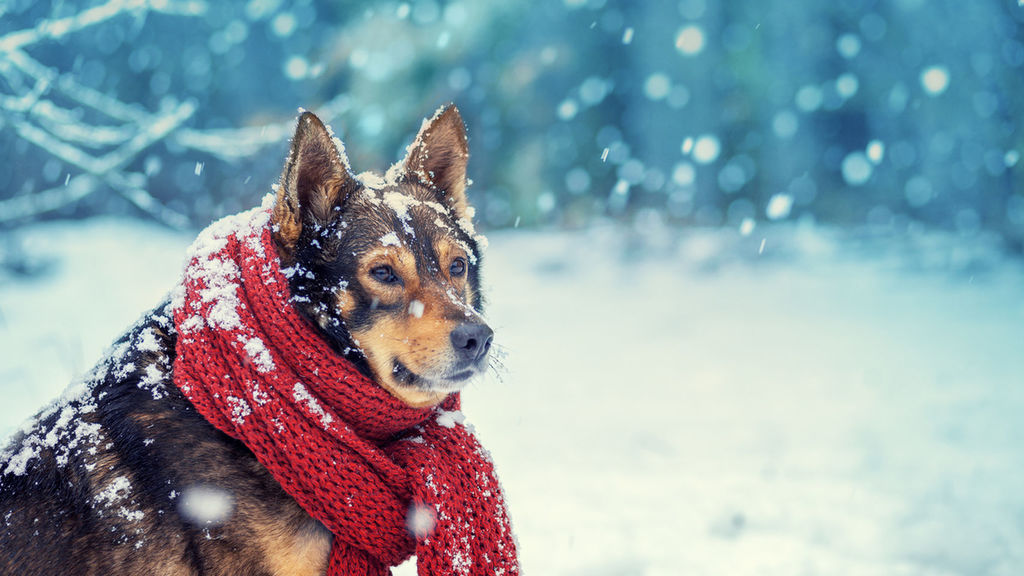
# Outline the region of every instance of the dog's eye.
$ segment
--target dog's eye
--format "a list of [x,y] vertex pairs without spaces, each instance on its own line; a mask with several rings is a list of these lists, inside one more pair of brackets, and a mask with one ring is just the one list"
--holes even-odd
[[461,276],[465,273],[466,267],[466,263],[464,259],[460,257],[458,257],[451,263],[449,273],[450,271],[450,276],[455,277]]
[[382,283],[391,284],[398,282],[399,280],[391,266],[381,265],[370,270],[371,276],[376,280]]

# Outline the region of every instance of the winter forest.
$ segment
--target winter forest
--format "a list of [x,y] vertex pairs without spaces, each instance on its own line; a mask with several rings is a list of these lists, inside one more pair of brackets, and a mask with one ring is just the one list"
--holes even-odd
[[1024,573],[1024,424],[1024,0],[798,0],[310,1],[306,0],[0,0],[0,437],[5,437],[94,364],[112,341],[170,290],[181,275],[185,248],[210,221],[258,205],[279,176],[299,108],[316,112],[344,142],[355,172],[384,170],[403,155],[423,119],[447,101],[458,105],[469,135],[469,198],[489,245],[483,266],[487,311],[501,355],[500,367],[464,392],[464,410],[493,457],[505,489],[525,572],[556,575],[1014,575]]

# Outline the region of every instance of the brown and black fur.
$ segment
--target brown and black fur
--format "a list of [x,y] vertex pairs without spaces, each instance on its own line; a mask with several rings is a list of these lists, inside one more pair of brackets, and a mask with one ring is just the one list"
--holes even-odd
[[[199,415],[172,382],[176,335],[166,302],[142,318],[85,379],[86,391],[45,409],[0,452],[0,575],[311,575],[325,572],[331,535],[288,496],[243,444],[216,430]],[[408,155],[382,186],[380,177],[355,178],[324,126],[311,113],[302,115],[277,192],[272,221],[279,254],[290,280],[294,304],[338,351],[393,394],[414,406],[436,403],[486,364],[490,333],[480,316],[479,253],[469,222],[473,214],[465,199],[467,146],[462,120],[451,106],[425,124]],[[182,495],[196,487],[211,487],[232,497],[231,513],[221,522],[206,525],[181,512]],[[403,220],[381,198],[390,192],[425,201],[410,208]],[[402,245],[382,244],[381,237],[394,231]],[[480,341],[463,339],[467,329]],[[420,314],[409,314],[415,300]],[[466,264],[460,275],[456,259]],[[366,186],[373,179],[379,191]]]

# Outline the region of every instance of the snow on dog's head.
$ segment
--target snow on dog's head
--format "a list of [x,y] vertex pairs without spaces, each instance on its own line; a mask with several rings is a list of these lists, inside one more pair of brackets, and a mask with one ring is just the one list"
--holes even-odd
[[435,404],[482,373],[488,362],[492,331],[482,319],[479,274],[484,239],[472,227],[474,212],[466,197],[468,149],[464,124],[455,106],[447,106],[425,121],[404,158],[381,175],[370,172],[354,175],[340,142],[314,114],[302,113],[276,194],[271,224],[282,265],[287,269],[294,305],[324,332],[337,349],[386,389],[412,406]]

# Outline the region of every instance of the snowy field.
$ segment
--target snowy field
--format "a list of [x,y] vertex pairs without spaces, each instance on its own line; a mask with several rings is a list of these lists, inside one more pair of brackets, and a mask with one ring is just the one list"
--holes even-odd
[[[727,232],[687,231],[680,235],[649,228],[641,235],[600,227],[575,233],[507,232],[492,234],[485,274],[491,304],[488,314],[504,352],[505,371],[465,392],[465,411],[495,459],[508,496],[526,573],[558,576],[667,575],[1021,575],[1024,566],[1024,269],[978,242],[962,243],[941,236],[887,241],[791,227],[756,231],[746,238]],[[6,277],[0,285],[0,434],[5,435],[95,361],[105,346],[174,285],[191,237],[133,222],[101,221],[40,225],[18,233],[27,253],[49,267],[47,274],[32,280]]]

